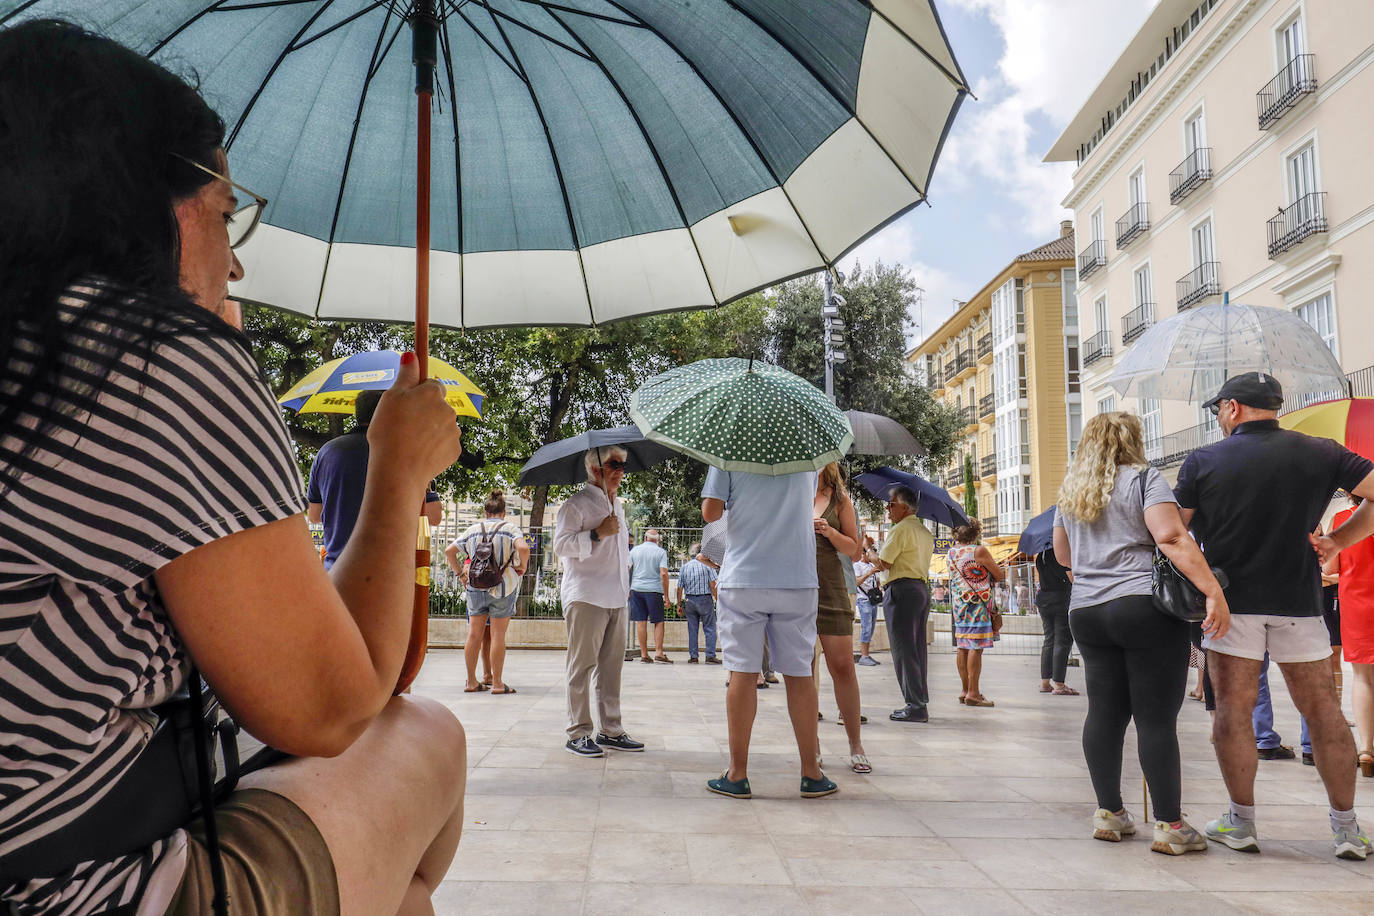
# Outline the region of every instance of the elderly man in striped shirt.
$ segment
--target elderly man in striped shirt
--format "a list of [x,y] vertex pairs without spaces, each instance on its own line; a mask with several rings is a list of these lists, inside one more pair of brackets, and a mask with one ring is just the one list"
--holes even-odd
[[691,558],[680,568],[676,592],[677,602],[687,623],[689,657],[688,664],[698,663],[698,626],[705,632],[706,664],[721,664],[716,655],[717,636],[716,627],[716,612],[717,576],[716,569],[700,551],[700,544],[692,543],[690,550]]

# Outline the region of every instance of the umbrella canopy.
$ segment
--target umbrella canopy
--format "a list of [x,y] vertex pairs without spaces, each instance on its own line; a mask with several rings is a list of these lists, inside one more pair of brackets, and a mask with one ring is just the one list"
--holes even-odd
[[[835,262],[864,238],[925,199],[941,146],[968,87],[930,0],[485,0],[469,3],[431,0],[437,42],[432,150],[432,321],[449,326],[594,324],[653,312],[714,305]],[[195,71],[201,91],[230,127],[226,143],[235,178],[271,201],[255,238],[239,252],[247,277],[232,287],[234,297],[328,319],[415,320],[417,102],[409,25],[419,0],[286,0],[226,3],[222,0],[0,0],[0,22],[65,15],[182,72]]]
[[1365,457],[1374,460],[1374,398],[1347,398],[1317,403],[1280,416],[1279,421],[1281,426],[1311,435],[1333,439]]
[[[335,413],[352,414],[357,397],[362,390],[385,390],[394,383],[401,356],[397,350],[384,350],[359,353],[329,361],[309,373],[278,399],[278,404],[300,413]],[[430,358],[428,375],[444,384],[446,400],[458,416],[480,417],[484,393],[462,373],[444,361]]]
[[584,482],[588,477],[583,457],[588,450],[598,447],[617,446],[627,451],[626,472],[636,472],[676,457],[680,454],[664,445],[646,439],[636,426],[629,425],[610,429],[593,430],[546,445],[538,450],[521,469],[518,481],[520,486],[575,484]]
[[849,421],[854,435],[854,441],[850,454],[863,455],[925,455],[927,451],[904,426],[893,419],[882,415],[849,409],[845,414]]
[[1054,522],[1056,507],[1052,506],[1028,522],[1019,539],[1017,546],[1017,551],[1032,557],[1052,547]]
[[1247,371],[1261,371],[1277,377],[1290,401],[1300,395],[1330,392],[1335,397],[1346,390],[1343,369],[1319,334],[1297,314],[1285,309],[1227,303],[1186,310],[1152,325],[1118,361],[1109,381],[1123,397],[1201,402],[1216,394],[1225,378]]
[[899,486],[906,486],[916,492],[921,499],[916,515],[950,527],[955,527],[968,524],[969,520],[959,503],[953,499],[947,491],[917,475],[885,466],[856,476],[855,480],[876,498],[889,502],[892,490]]
[[630,415],[645,436],[721,469],[776,476],[819,469],[842,458],[854,439],[846,417],[814,385],[777,366],[749,358],[706,359],[670,370],[648,379],[631,397]]

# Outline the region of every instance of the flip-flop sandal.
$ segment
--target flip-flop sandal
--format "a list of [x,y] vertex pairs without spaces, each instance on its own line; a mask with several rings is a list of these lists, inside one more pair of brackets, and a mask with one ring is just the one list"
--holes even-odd
[[1080,694],[1076,689],[1066,686],[1061,689],[1057,687],[1052,690],[1052,695],[1059,695],[1076,696]]
[[471,687],[465,686],[463,692],[467,693],[484,691],[489,689],[488,685],[480,683],[476,686]]
[[499,695],[514,694],[518,692],[516,689],[506,684],[505,688],[500,690],[496,689],[492,689],[492,695]]
[[1040,693],[1050,693],[1055,689],[1051,686],[1042,686],[1038,689]]
[[867,774],[872,772],[872,768],[866,756],[862,754],[855,754],[850,756],[850,767],[853,772],[860,774]]

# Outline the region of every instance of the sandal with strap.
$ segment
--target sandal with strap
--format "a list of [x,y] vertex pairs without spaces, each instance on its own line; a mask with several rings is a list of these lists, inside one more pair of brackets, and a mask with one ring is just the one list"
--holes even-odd
[[994,702],[984,696],[980,695],[976,697],[970,697],[965,700],[965,705],[969,706],[989,708],[996,706]]
[[1358,758],[1358,763],[1359,769],[1363,777],[1374,777],[1374,754],[1366,753],[1361,753]]
[[858,774],[867,774],[872,772],[872,768],[865,754],[854,754],[850,756],[850,767],[852,771]]
[[1080,692],[1075,689],[1066,685],[1062,687],[1056,687],[1050,692],[1054,695],[1078,696]]

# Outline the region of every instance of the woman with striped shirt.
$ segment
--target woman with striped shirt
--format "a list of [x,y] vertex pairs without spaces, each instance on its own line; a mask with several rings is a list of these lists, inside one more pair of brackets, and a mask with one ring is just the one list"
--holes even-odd
[[[214,883],[226,886],[232,913],[423,913],[458,844],[466,747],[461,726],[440,704],[391,696],[408,642],[415,521],[427,481],[460,455],[457,429],[437,382],[419,383],[412,355],[383,399],[371,428],[369,476],[357,530],[330,574],[322,569],[308,535],[302,484],[285,427],[250,353],[226,284],[243,273],[231,247],[247,238],[257,214],[240,214],[223,149],[224,124],[186,83],[126,48],[62,22],[34,21],[0,31],[0,197],[7,205],[0,242],[0,902],[21,913],[208,913]],[[106,810],[146,762],[164,705],[197,671],[245,730],[293,758],[244,777],[211,817],[157,831],[154,806],[180,789],[175,780],[150,788],[123,820]]]

